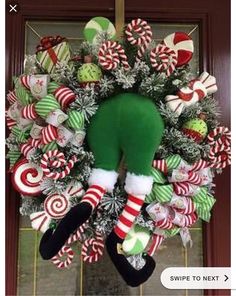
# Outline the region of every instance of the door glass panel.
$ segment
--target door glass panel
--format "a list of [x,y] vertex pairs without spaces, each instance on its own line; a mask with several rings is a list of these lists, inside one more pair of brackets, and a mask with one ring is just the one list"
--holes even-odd
[[[59,270],[49,261],[42,260],[38,252],[38,244],[42,235],[32,229],[28,218],[21,216],[20,221],[19,249],[18,264],[18,295],[110,295],[179,295],[183,296],[188,295],[203,295],[203,291],[199,290],[169,290],[163,287],[160,281],[160,275],[164,268],[175,266],[184,267],[190,266],[195,267],[203,265],[202,242],[202,227],[200,223],[195,224],[191,231],[193,243],[193,247],[189,249],[183,248],[180,237],[178,235],[164,242],[154,257],[157,263],[155,271],[149,281],[137,288],[131,288],[125,285],[110,261],[106,253],[97,264],[84,264],[80,259],[78,250],[75,250],[75,257],[72,263],[68,269]],[[40,37],[51,35],[60,35],[68,39],[74,51],[83,39],[83,30],[85,23],[81,22],[27,22],[25,28],[25,54],[34,54],[36,45],[38,45]],[[199,30],[197,25],[193,24],[159,24],[151,23],[152,27],[154,39],[161,41],[167,35],[177,31],[182,31],[191,34],[195,47],[194,55],[190,63],[193,73],[197,74],[199,70]]]

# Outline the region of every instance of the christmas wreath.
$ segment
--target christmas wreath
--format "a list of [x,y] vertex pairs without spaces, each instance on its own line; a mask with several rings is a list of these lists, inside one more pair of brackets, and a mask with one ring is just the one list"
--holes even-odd
[[[194,49],[192,38],[183,32],[176,32],[167,36],[159,45],[152,40],[152,30],[145,20],[135,19],[124,28],[124,39],[115,42],[115,28],[107,18],[97,17],[87,23],[84,29],[85,40],[73,54],[66,39],[59,36],[42,38],[34,56],[26,56],[24,74],[14,78],[14,89],[7,94],[9,106],[6,112],[7,123],[10,133],[6,141],[13,186],[21,195],[20,214],[29,216],[33,228],[44,233],[40,243],[39,251],[44,259],[50,259],[59,268],[68,267],[74,255],[70,245],[79,241],[82,245],[82,259],[90,263],[98,261],[102,255],[105,243],[112,261],[128,285],[137,286],[149,278],[156,266],[152,256],[164,240],[179,233],[185,246],[191,242],[189,228],[199,219],[209,222],[211,209],[215,202],[213,194],[213,177],[230,163],[230,130],[218,123],[219,106],[211,95],[217,90],[216,79],[205,71],[198,77],[193,77],[188,63],[192,57]],[[66,253],[66,260],[60,258]]]

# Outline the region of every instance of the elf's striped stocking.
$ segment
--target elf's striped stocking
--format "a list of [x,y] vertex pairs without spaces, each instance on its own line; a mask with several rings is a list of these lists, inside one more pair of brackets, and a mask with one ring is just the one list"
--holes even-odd
[[92,206],[92,210],[94,210],[96,208],[106,191],[105,188],[98,185],[91,185],[87,191],[86,192],[81,201],[81,203],[85,203],[84,202],[88,203]]
[[114,227],[114,232],[122,239],[124,239],[132,226],[135,219],[139,214],[145,198],[145,195],[139,195],[135,196],[131,195],[128,195],[128,199],[127,203],[118,220],[118,222],[115,228]]

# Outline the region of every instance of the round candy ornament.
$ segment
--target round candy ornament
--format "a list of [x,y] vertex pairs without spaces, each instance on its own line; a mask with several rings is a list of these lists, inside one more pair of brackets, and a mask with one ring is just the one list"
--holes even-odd
[[173,50],[177,53],[177,62],[176,67],[178,67],[186,64],[191,60],[194,50],[194,48],[193,41],[189,35],[183,32],[176,32],[172,34],[171,34],[164,38],[163,43],[168,47]]
[[197,118],[196,119],[192,119],[188,121],[185,123],[184,124],[181,129],[183,133],[194,140],[195,142],[200,143],[203,141],[206,136],[208,132],[208,128],[206,123],[203,119]]
[[139,225],[134,225],[128,233],[122,245],[122,248],[124,252],[128,255],[135,255],[140,253],[144,251],[151,237],[150,231],[147,229]]
[[110,21],[109,19],[102,17],[95,17],[91,19],[86,25],[83,32],[86,40],[91,43],[96,43],[97,41],[98,34],[102,32],[106,32],[108,35],[108,39],[115,39],[116,34],[116,30],[114,26]]
[[43,172],[41,168],[37,166],[33,166],[29,163],[27,159],[24,158],[19,161],[16,164],[13,168],[12,181],[14,188],[20,193],[29,196],[36,196],[40,194],[41,192],[40,183],[43,177]]

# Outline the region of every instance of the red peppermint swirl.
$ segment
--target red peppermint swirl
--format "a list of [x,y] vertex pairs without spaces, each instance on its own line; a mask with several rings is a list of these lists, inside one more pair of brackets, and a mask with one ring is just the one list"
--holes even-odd
[[69,209],[69,202],[67,198],[62,194],[52,194],[45,199],[44,204],[44,209],[45,211],[51,218],[56,219],[60,219],[64,217],[68,211]]
[[24,158],[17,162],[13,169],[12,180],[13,185],[16,190],[22,194],[30,196],[36,196],[40,194],[41,193],[40,184],[41,181],[43,176],[43,172],[41,168],[41,167],[36,166],[32,166],[28,161],[28,160]]

